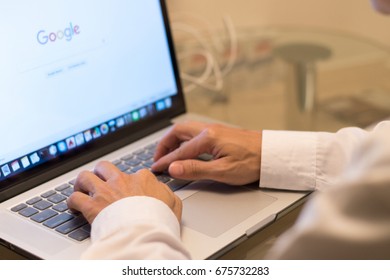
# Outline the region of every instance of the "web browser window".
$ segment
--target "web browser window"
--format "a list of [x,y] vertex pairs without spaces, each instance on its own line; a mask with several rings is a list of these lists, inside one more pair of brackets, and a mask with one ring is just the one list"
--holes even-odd
[[[0,165],[10,161],[122,114],[176,94],[177,90],[158,0],[132,1],[108,0],[99,2],[99,6],[92,0],[33,1],[29,2],[15,0],[0,2],[0,32],[1,36],[0,55],[0,116],[2,131],[0,139]],[[71,142],[58,145],[58,149],[71,146],[87,139],[76,135]],[[16,169],[23,164],[23,158],[13,164]],[[7,167],[2,171],[3,175],[8,173]],[[35,158],[30,156],[29,163]]]

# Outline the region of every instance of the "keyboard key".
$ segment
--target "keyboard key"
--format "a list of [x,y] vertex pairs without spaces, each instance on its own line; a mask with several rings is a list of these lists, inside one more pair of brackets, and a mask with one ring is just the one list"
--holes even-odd
[[41,223],[46,220],[55,216],[59,214],[53,210],[49,209],[47,209],[31,217],[31,221],[32,220],[36,222]]
[[31,207],[26,207],[28,208],[25,208],[18,212],[21,215],[25,217],[30,217],[35,214],[39,212],[39,211]]
[[121,157],[121,160],[126,161],[134,157],[134,155],[132,154],[128,154],[123,157]]
[[177,179],[174,179],[170,182],[166,184],[171,188],[172,191],[175,191],[181,188],[190,183],[190,181]]
[[153,159],[149,159],[149,160],[144,162],[143,165],[148,168],[151,168],[152,164],[153,166],[154,160]]
[[57,204],[65,200],[66,200],[66,196],[65,196],[61,194],[56,193],[56,194],[49,197],[48,200],[49,201],[55,204]]
[[27,201],[25,202],[29,205],[32,205],[36,203],[37,203],[37,202],[42,200],[43,199],[39,197],[35,197],[31,199],[30,199]]
[[129,169],[131,167],[125,164],[120,163],[122,164],[117,165],[117,168],[123,172]]
[[131,158],[127,160],[126,159],[125,163],[130,166],[136,166],[142,163],[142,160],[141,160],[137,158]]
[[132,174],[133,173],[137,173],[136,172],[142,169],[145,169],[145,167],[141,165],[139,166],[137,166],[131,169]]
[[66,183],[64,184],[63,184],[55,188],[55,190],[60,192],[70,187],[70,185]]
[[63,234],[67,234],[78,228],[83,226],[83,225],[87,224],[87,222],[83,216],[79,216],[65,223],[57,228],[56,227],[56,231],[61,233]]
[[50,228],[54,228],[64,223],[73,219],[74,219],[74,216],[70,214],[66,213],[62,213],[49,220],[46,221],[42,224]]
[[90,233],[91,231],[91,225],[89,224],[87,224],[83,226],[82,229],[87,232]]
[[111,162],[112,164],[117,166],[117,165],[121,164],[121,160],[115,160]]
[[161,183],[166,183],[170,181],[172,178],[168,176],[164,175],[157,175],[156,177],[158,181],[163,182]]
[[144,149],[140,149],[135,151],[134,150],[133,155],[138,155],[143,153],[146,151]]
[[149,150],[154,153],[154,152],[157,147],[158,143],[156,142],[154,143],[153,143],[145,147],[145,149]]
[[153,156],[152,154],[146,153],[145,154],[141,154],[137,155],[137,158],[143,160],[141,161],[146,161],[152,158]]
[[86,231],[85,231],[81,228],[78,229],[74,231],[70,234],[68,236],[73,239],[77,241],[82,241],[86,239],[90,236],[90,233]]
[[16,212],[18,212],[23,209],[27,207],[27,205],[23,203],[19,204],[11,208],[11,211]]
[[60,203],[52,207],[52,209],[53,209],[59,212],[63,212],[67,210],[68,210],[68,208],[67,203],[63,202]]
[[69,180],[69,184],[73,185],[74,187],[76,180],[76,178],[72,179],[70,182]]
[[42,200],[33,205],[34,208],[41,210],[41,211],[46,209],[52,206],[53,204],[45,200]]
[[46,192],[40,195],[42,196],[40,197],[47,198],[57,193],[55,192],[57,191],[51,190],[50,190]]
[[61,194],[66,196],[68,197],[74,192],[74,188],[72,187],[70,187],[66,189],[61,192]]
[[144,169],[146,169],[150,171],[152,171],[150,167],[144,166]]

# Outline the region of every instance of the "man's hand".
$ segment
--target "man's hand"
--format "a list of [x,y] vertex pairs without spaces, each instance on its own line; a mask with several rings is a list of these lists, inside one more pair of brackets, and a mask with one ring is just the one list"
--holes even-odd
[[[193,180],[198,179],[210,179],[234,185],[240,185],[250,183],[259,180],[260,176],[261,154],[261,147],[262,133],[257,131],[252,131],[240,129],[214,124],[208,124],[193,122],[182,123],[177,124],[162,138],[158,145],[154,158],[155,162],[152,168],[153,171],[160,172],[168,169],[170,175],[176,178]],[[201,161],[196,158],[205,152],[214,158],[210,161]]]
[[124,198],[134,196],[146,196],[153,197],[162,201],[172,210],[180,223],[182,211],[182,201],[164,184],[159,182],[152,173],[147,170],[141,170],[134,174],[129,175],[122,172],[112,164],[108,162],[99,162],[95,168],[94,172],[85,171],[79,174],[76,181],[74,192],[68,199],[68,205],[70,209],[76,210],[82,213],[89,223],[92,223],[96,216],[106,207],[112,203]]

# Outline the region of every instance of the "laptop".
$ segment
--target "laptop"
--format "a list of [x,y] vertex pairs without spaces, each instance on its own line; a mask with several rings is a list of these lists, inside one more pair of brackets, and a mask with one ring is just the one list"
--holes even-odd
[[[16,0],[2,4],[0,11],[0,28],[2,36],[0,50],[0,94],[2,133],[0,140],[0,244],[30,258],[45,259],[77,259],[90,244],[90,226],[81,215],[72,214],[67,208],[66,199],[72,192],[75,179],[81,170],[91,170],[101,160],[111,161],[124,172],[131,173],[141,168],[149,168],[156,143],[174,122],[191,119],[211,121],[202,117],[187,114],[170,30],[165,1],[151,0],[95,0],[77,1],[71,0],[39,1]],[[306,193],[260,190],[256,183],[252,186],[234,187],[210,181],[185,182],[160,175],[160,179],[167,183],[184,202],[182,239],[194,259],[216,258],[280,217],[305,198]]]

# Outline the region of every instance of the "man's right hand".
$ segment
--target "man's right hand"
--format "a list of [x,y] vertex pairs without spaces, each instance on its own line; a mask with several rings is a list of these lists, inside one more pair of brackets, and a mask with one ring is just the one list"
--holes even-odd
[[[258,131],[253,131],[235,128],[217,124],[210,124],[194,122],[187,122],[174,125],[161,140],[158,145],[154,158],[155,162],[152,168],[153,171],[160,172],[168,170],[171,176],[177,178],[190,180],[205,179],[209,179],[233,185],[241,185],[253,182],[259,180],[260,176],[262,132]],[[196,159],[200,155],[205,153],[209,154],[214,158],[209,161],[203,161]]]

